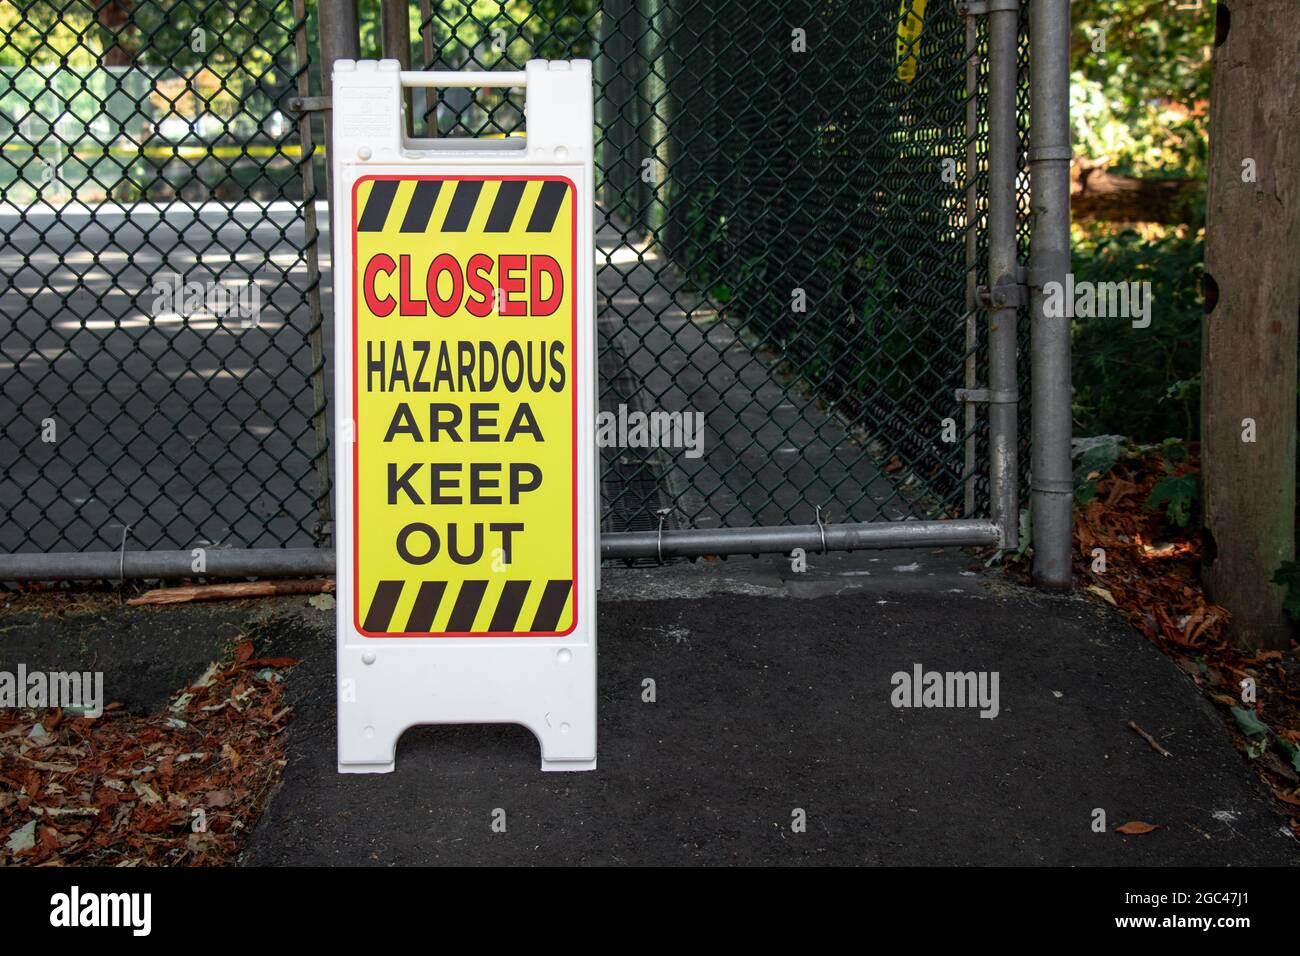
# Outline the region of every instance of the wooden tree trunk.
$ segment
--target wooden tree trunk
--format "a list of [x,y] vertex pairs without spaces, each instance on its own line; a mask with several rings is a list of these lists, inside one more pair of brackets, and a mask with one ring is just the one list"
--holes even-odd
[[1071,169],[1071,189],[1070,204],[1072,221],[1181,223],[1189,220],[1192,207],[1204,188],[1204,181],[1189,179],[1160,179],[1136,178],[1112,173],[1103,165],[1085,160],[1076,160]]
[[[1294,558],[1297,366],[1297,315],[1300,305],[1300,29],[1295,29],[1296,0],[1220,0],[1212,83],[1206,250],[1206,311],[1203,326],[1202,458],[1206,525],[1214,541],[1204,577],[1211,597],[1232,612],[1231,638],[1242,648],[1287,648],[1292,629],[1282,610],[1283,588],[1270,582],[1281,562]],[[1250,426],[1254,422],[1254,441],[1242,438]]]
[[131,25],[131,9],[130,0],[108,0],[97,7],[96,20],[104,31],[105,47],[101,62],[105,67],[121,67],[130,66],[134,58],[134,52],[126,34]]

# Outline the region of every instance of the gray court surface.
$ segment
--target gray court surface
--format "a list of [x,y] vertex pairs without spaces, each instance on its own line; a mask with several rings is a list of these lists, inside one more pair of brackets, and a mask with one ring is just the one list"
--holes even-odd
[[[302,219],[293,205],[248,203],[150,206],[0,210],[0,270],[9,280],[0,292],[0,496],[8,505],[0,523],[0,551],[117,550],[129,525],[128,547],[309,546],[321,540],[316,495],[310,315],[303,296],[309,284]],[[819,505],[828,521],[903,517],[917,498],[876,469],[857,435],[791,382],[756,342],[747,342],[650,247],[613,220],[598,215],[597,259],[600,407],[606,410],[699,412],[706,426],[702,456],[687,457],[683,449],[603,448],[605,530],[655,528],[662,510],[666,527],[814,523]],[[155,315],[156,282],[172,278],[255,277],[262,291],[261,316],[251,328],[234,315]],[[319,204],[326,392],[332,400],[332,334],[328,226],[324,204]],[[46,421],[56,423],[57,441],[41,441]]]
[[[1177,667],[1099,605],[1020,589],[956,551],[817,556],[803,574],[776,558],[606,570],[599,608],[599,765],[594,772],[542,774],[536,739],[516,726],[414,728],[403,735],[392,775],[365,776],[336,774],[333,616],[294,598],[243,607],[126,608],[43,620],[10,612],[3,617],[0,664],[45,669],[92,663],[104,670],[107,695],[136,709],[157,710],[239,634],[249,634],[262,655],[299,657],[286,686],[293,706],[283,782],[246,848],[245,864],[873,864],[1226,866],[1296,865],[1300,848],[1211,705]],[[999,714],[987,720],[970,708],[894,708],[893,674],[925,670],[998,672]],[[1160,826],[1145,836],[1124,836],[1113,829],[1132,820]],[[1163,758],[1127,726],[1131,719],[1172,754]],[[1106,811],[1106,833],[1092,832],[1097,809]],[[497,809],[505,811],[506,832],[490,828]],[[645,679],[655,681],[655,702],[643,701]],[[806,815],[806,831],[792,829],[796,809]]]
[[[0,268],[7,280],[0,296],[0,461],[0,496],[9,504],[0,527],[2,550],[102,550],[119,547],[124,526],[131,525],[133,547],[310,545],[315,518],[310,350],[305,346],[310,320],[301,295],[308,282],[302,251],[302,223],[290,203],[267,206],[247,203],[157,208],[148,206],[42,209],[0,211]],[[174,276],[201,282],[217,277],[256,277],[263,295],[258,325],[245,328],[241,318],[156,308],[156,283]],[[42,422],[54,421],[57,441],[42,441]]]

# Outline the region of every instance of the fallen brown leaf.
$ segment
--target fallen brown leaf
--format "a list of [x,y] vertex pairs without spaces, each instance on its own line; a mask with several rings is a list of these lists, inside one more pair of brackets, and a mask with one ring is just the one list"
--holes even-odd
[[1128,835],[1141,835],[1150,833],[1160,828],[1160,826],[1138,821],[1133,821],[1122,824],[1115,828],[1116,832],[1122,833]]
[[1089,585],[1087,588],[1088,591],[1100,597],[1113,606],[1117,606],[1117,602],[1111,591],[1106,588],[1095,585]]
[[1284,657],[1280,650],[1267,650],[1259,653],[1254,657],[1249,660],[1253,663],[1261,663],[1276,660],[1280,660]]

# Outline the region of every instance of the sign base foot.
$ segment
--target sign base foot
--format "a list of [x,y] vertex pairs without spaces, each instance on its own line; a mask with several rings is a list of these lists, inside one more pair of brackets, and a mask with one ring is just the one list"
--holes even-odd
[[591,771],[596,770],[596,760],[549,760],[542,758],[541,767],[542,772]]
[[384,763],[351,763],[347,764],[339,763],[336,768],[340,774],[359,774],[392,773],[395,768],[395,761]]

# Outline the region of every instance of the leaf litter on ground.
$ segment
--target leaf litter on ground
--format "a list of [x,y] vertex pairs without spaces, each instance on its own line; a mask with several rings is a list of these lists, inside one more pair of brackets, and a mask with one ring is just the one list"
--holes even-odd
[[283,672],[298,662],[288,658],[255,658],[252,640],[240,641],[229,660],[213,663],[193,684],[180,690],[158,714],[132,715],[111,703],[100,717],[73,716],[52,708],[0,711],[0,865],[221,865],[235,862],[245,838],[260,815],[285,765],[283,734],[292,710],[283,703]]
[[[1300,838],[1300,819],[1295,815],[1300,804],[1300,666],[1277,650],[1249,654],[1231,645],[1226,630],[1232,616],[1225,608],[1206,599],[1200,575],[1204,541],[1200,528],[1188,521],[1181,502],[1172,516],[1168,496],[1154,491],[1178,481],[1190,486],[1199,473],[1198,448],[1193,442],[1177,457],[1158,445],[1118,459],[1095,478],[1095,490],[1075,509],[1075,573],[1082,590],[1114,607],[1127,622],[1173,659],[1221,709],[1236,746],[1252,763],[1291,819],[1291,830]],[[1254,701],[1243,701],[1242,682],[1254,681]],[[1104,550],[1104,571],[1096,553],[1099,548]]]

